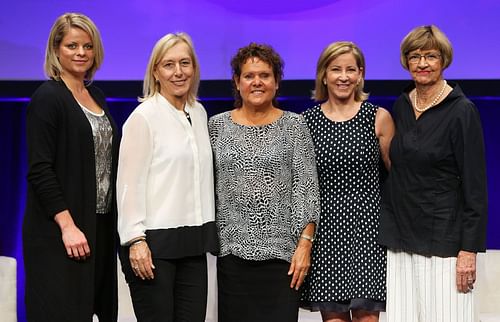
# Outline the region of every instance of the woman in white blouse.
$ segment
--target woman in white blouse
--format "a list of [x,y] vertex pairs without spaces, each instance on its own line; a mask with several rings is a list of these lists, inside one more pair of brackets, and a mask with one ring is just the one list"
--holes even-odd
[[117,183],[118,213],[118,229],[122,246],[120,256],[124,273],[130,289],[136,317],[140,321],[204,321],[206,308],[207,278],[206,252],[217,251],[218,245],[214,214],[214,189],[212,155],[208,133],[206,112],[196,98],[200,77],[199,66],[190,37],[184,33],[166,35],[157,42],[151,54],[144,81],[142,102],[133,112],[124,125],[120,152]]

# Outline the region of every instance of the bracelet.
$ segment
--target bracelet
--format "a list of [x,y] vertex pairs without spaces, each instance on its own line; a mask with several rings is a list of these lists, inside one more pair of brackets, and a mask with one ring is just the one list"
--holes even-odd
[[310,241],[312,243],[314,242],[315,238],[315,236],[310,236],[306,234],[301,234],[300,238]]
[[131,242],[130,242],[128,246],[131,247],[137,244],[144,242],[146,242],[146,239],[144,238],[140,238],[135,240]]

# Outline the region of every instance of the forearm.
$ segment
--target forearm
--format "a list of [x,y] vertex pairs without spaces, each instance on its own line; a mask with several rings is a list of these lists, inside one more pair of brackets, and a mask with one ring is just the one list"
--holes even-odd
[[54,220],[58,225],[61,231],[69,227],[75,226],[73,219],[69,211],[69,210],[66,209],[58,213],[54,216]]
[[311,244],[314,240],[315,236],[316,224],[312,222],[311,222],[307,224],[303,230],[300,236],[300,239],[307,240],[311,242]]

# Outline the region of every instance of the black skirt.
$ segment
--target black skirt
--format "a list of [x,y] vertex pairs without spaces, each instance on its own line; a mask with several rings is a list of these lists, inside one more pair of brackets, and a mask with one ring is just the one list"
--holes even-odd
[[296,322],[298,318],[298,312],[300,295],[298,291],[290,287],[291,277],[287,273],[291,263],[276,259],[261,261],[247,260],[231,255],[218,258],[217,264],[218,284],[218,310],[219,322]]

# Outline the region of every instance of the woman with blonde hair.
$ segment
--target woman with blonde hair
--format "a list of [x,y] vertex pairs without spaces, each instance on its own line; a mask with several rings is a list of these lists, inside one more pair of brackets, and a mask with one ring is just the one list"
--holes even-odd
[[204,321],[207,302],[207,253],[219,250],[214,219],[214,189],[212,156],[207,125],[207,115],[203,107],[196,99],[200,76],[199,66],[190,37],[184,33],[164,35],[154,46],[145,75],[142,102],[133,112],[124,124],[120,153],[117,184],[118,210],[118,229],[121,241],[120,259],[131,294],[135,313],[138,321]]
[[103,93],[91,84],[93,77],[103,60],[103,49],[99,33],[94,23],[86,16],[76,13],[66,13],[58,18],[51,29],[46,51],[45,70],[50,79],[41,85],[33,95],[27,111],[27,132],[29,167],[28,174],[28,195],[23,230],[24,261],[26,276],[26,304],[27,320],[52,322],[63,321],[90,321],[95,313],[101,322],[117,320],[116,231],[115,181],[119,139],[116,127],[107,107]]
[[380,209],[379,163],[384,162],[386,169],[390,168],[389,147],[394,130],[392,119],[388,111],[367,101],[368,94],[363,91],[366,67],[364,57],[358,46],[350,42],[335,42],[326,47],[320,56],[317,65],[314,99],[320,103],[304,112],[304,117],[310,129],[315,148],[320,188],[321,218],[313,247],[311,271],[306,280],[302,296],[302,307],[321,312],[323,321],[335,322],[360,321],[378,321],[379,312],[385,310],[385,249],[376,242]]

